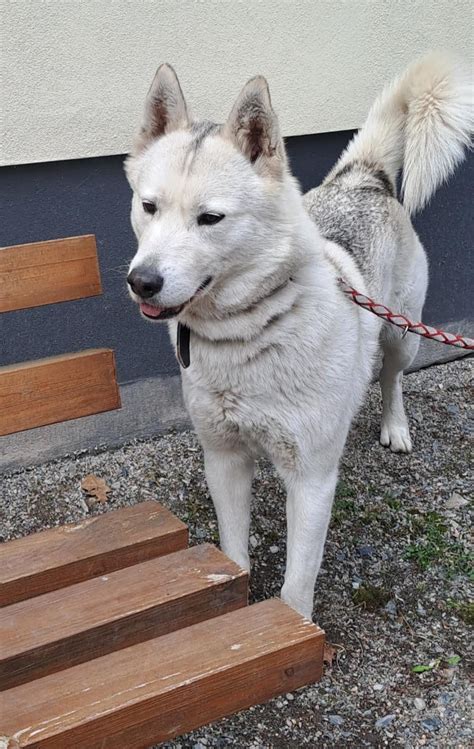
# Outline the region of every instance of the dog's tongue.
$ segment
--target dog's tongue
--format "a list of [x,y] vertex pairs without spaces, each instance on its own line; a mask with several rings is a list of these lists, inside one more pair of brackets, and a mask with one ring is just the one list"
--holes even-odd
[[145,303],[140,303],[140,308],[142,312],[146,315],[150,317],[159,317],[162,311],[162,308],[161,308],[154,306],[149,305]]

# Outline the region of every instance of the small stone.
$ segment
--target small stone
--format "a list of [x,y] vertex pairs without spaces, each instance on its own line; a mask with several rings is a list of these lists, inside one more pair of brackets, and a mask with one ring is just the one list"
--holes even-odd
[[251,547],[254,549],[258,547],[259,545],[259,541],[256,537],[255,535],[251,535],[249,540],[250,542]]
[[375,724],[375,728],[378,729],[382,729],[387,727],[392,723],[395,718],[395,714],[388,714],[377,720],[376,720]]
[[389,614],[391,616],[396,616],[397,614],[397,608],[396,603],[393,599],[389,601],[388,601],[384,608],[385,612]]
[[456,404],[448,404],[447,407],[447,412],[454,416],[458,416],[459,414],[459,406]]
[[454,492],[446,502],[445,505],[446,509],[458,509],[468,504],[468,500],[463,497],[458,493]]
[[80,497],[79,499],[79,503],[81,506],[84,512],[88,513],[90,508],[89,506],[83,498],[84,497]]
[[441,693],[438,698],[438,702],[443,705],[444,705],[448,704],[451,700],[451,695],[447,693]]
[[462,429],[463,433],[469,436],[473,436],[474,434],[474,420],[470,420],[463,424],[462,425]]
[[359,555],[363,558],[371,558],[373,555],[374,551],[373,547],[368,545],[366,545],[358,547],[357,551]]
[[417,710],[422,710],[426,707],[426,703],[425,702],[422,698],[417,697],[415,698],[414,699],[414,705]]
[[342,725],[344,722],[344,720],[342,716],[334,714],[332,714],[328,716],[328,718],[329,722],[333,725],[338,726]]
[[381,691],[384,689],[384,685],[380,683],[376,683],[373,685],[373,689],[376,691]]
[[279,551],[279,547],[275,545],[272,545],[269,550],[271,552],[269,553],[275,554]]
[[433,717],[429,717],[422,721],[422,725],[424,729],[431,732],[435,732],[439,731],[442,726],[441,721],[437,718]]
[[450,667],[443,669],[445,668],[438,670],[438,674],[441,680],[442,679],[443,683],[448,684],[452,682],[454,677],[454,669],[451,667]]
[[419,615],[424,616],[426,615],[426,610],[419,601],[417,604],[417,611]]
[[294,695],[291,693],[287,693],[285,696],[287,700],[292,701],[294,700]]

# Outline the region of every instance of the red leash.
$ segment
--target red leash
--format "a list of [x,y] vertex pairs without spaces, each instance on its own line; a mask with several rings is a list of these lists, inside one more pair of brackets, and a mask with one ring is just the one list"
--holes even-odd
[[405,316],[400,313],[394,313],[384,305],[376,302],[356,290],[352,287],[343,279],[339,277],[338,282],[343,292],[355,303],[365,309],[373,313],[385,321],[404,329],[403,338],[408,331],[439,342],[469,350],[474,350],[474,339],[442,331],[421,322],[414,323]]

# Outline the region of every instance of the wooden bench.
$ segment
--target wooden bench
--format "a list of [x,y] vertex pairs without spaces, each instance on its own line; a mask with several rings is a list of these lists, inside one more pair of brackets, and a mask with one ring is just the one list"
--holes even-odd
[[[189,548],[186,526],[157,502],[146,502],[0,544],[0,749],[142,749],[321,678],[324,632],[276,599],[247,606],[248,575],[210,544]],[[94,349],[0,368],[0,436],[120,407],[113,351]],[[0,249],[0,313],[99,294],[101,290],[94,236]]]
[[[90,415],[120,407],[120,397],[116,380],[114,352],[109,349],[95,349],[75,353],[70,353],[35,361],[0,367],[0,436],[32,428]],[[101,293],[101,286],[95,239],[92,235],[15,246],[0,249],[0,312],[7,312],[94,296]]]

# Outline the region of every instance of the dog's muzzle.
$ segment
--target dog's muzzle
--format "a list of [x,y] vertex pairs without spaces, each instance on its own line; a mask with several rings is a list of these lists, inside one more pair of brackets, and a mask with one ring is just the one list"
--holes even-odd
[[[198,294],[208,287],[212,280],[212,277],[208,277],[198,288],[194,295],[187,301],[179,305],[172,307],[163,307],[151,302],[154,295],[160,292],[164,284],[164,280],[161,275],[137,268],[131,271],[127,279],[127,281],[131,289],[138,298],[138,302],[141,314],[148,319],[155,321],[160,321],[170,319],[177,316],[183,309],[195,299]],[[142,301],[149,298],[150,302]]]

